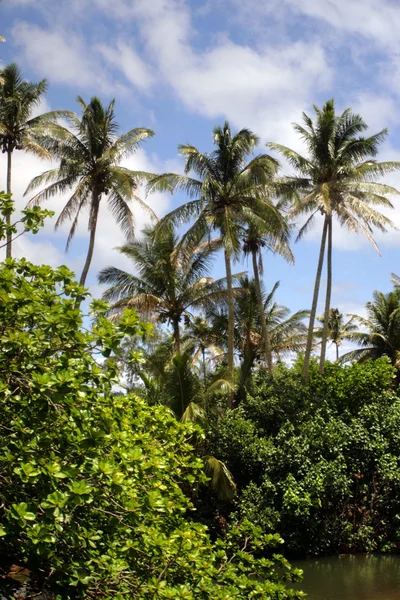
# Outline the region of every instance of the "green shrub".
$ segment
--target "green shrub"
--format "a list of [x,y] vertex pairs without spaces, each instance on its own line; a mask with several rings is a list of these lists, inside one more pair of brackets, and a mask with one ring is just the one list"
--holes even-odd
[[[184,599],[231,598],[301,598],[301,593],[287,590],[285,582],[297,577],[283,557],[269,550],[282,542],[278,535],[266,535],[247,521],[230,529],[224,538],[213,543],[205,527],[189,519],[193,507],[189,497],[197,492],[199,484],[203,480],[202,463],[194,454],[190,440],[193,435],[203,435],[194,425],[181,425],[165,407],[150,406],[137,397],[112,393],[118,371],[112,355],[120,348],[124,336],[145,335],[147,328],[132,311],[124,314],[117,328],[104,317],[106,306],[99,302],[93,303],[94,326],[91,331],[86,330],[78,304],[85,296],[66,268],[37,267],[23,260],[5,262],[0,269],[0,566],[6,576],[12,563],[31,570],[29,584],[34,591],[49,590],[60,599],[85,598],[180,598]],[[104,365],[95,360],[97,354],[108,359]],[[8,594],[15,584],[10,582]]]
[[240,488],[235,517],[248,518],[268,532],[278,532],[284,539],[290,552],[303,555],[336,552],[357,552],[396,549],[400,547],[400,400],[393,389],[394,370],[385,358],[372,362],[344,367],[334,364],[327,365],[325,374],[321,375],[314,364],[308,385],[301,379],[300,364],[290,368],[281,366],[273,382],[262,374],[254,381],[252,391],[237,410],[232,411],[212,425],[210,452],[215,452],[227,464]]

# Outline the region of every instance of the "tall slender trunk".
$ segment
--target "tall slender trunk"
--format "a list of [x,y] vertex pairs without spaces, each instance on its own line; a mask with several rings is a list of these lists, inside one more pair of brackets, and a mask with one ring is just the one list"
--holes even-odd
[[178,318],[174,318],[172,323],[173,327],[173,334],[174,340],[175,352],[179,354],[181,353],[181,349],[180,330],[179,320]]
[[[234,304],[232,280],[231,261],[230,256],[226,250],[224,250],[225,264],[226,268],[227,288],[228,318],[228,338],[227,371],[228,379],[233,383],[234,367]],[[233,402],[233,394],[229,392],[228,399],[228,406],[232,408]]]
[[100,195],[94,192],[93,193],[92,200],[92,204],[90,218],[90,238],[88,251],[85,263],[82,272],[79,283],[84,287],[86,280],[91,263],[93,255],[98,218],[100,201]]
[[339,346],[336,342],[335,346],[336,344],[336,361],[338,361],[339,357]]
[[204,384],[204,388],[206,388],[207,371],[206,367],[205,348],[206,347],[202,346],[202,360],[203,372]]
[[325,363],[329,329],[329,318],[331,298],[332,280],[332,215],[330,215],[328,219],[327,242],[327,280],[326,295],[323,325],[319,370],[321,374],[324,370]]
[[[12,189],[12,150],[8,150],[7,153],[7,195],[12,193],[11,187]],[[6,240],[7,244],[6,249],[6,258],[12,258],[12,232],[8,230]],[[6,215],[6,223],[9,227],[11,223],[11,215]]]
[[314,327],[321,279],[321,275],[323,266],[326,241],[327,231],[327,217],[325,216],[321,240],[317,272],[315,282],[314,291],[309,323],[306,348],[303,369],[303,377],[308,380],[309,370],[309,365],[313,343],[314,331]]
[[260,281],[259,276],[259,272],[257,262],[257,251],[253,249],[252,254],[252,258],[254,275],[255,285],[258,307],[259,314],[261,322],[262,342],[265,359],[267,363],[267,367],[270,375],[273,376],[273,368],[272,353],[270,341],[269,334],[266,323],[262,298]]

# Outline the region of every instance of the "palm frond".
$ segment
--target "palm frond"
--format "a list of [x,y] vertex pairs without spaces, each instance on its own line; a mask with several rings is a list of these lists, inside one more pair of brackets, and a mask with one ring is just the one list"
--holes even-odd
[[211,480],[211,485],[220,499],[228,502],[232,501],[236,493],[236,487],[232,475],[226,465],[221,461],[212,456],[206,456],[204,459],[204,469],[206,474]]

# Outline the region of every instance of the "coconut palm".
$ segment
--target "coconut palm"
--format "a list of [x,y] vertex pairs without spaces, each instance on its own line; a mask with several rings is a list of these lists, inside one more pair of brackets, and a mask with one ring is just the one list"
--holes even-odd
[[324,328],[321,345],[320,370],[323,371],[327,344],[332,275],[332,261],[333,217],[351,232],[362,232],[378,251],[378,247],[372,236],[374,227],[383,232],[389,227],[394,227],[393,223],[374,207],[393,208],[391,202],[385,197],[389,194],[399,194],[397,190],[387,185],[376,183],[375,179],[400,167],[399,162],[379,162],[375,160],[379,147],[386,137],[387,129],[369,137],[360,135],[367,129],[367,125],[360,115],[353,114],[349,108],[340,115],[336,114],[334,100],[330,100],[320,109],[314,105],[316,115],[314,119],[303,113],[303,125],[293,125],[304,142],[308,151],[308,158],[280,144],[270,143],[269,146],[282,154],[296,171],[296,176],[286,179],[300,194],[297,202],[292,211],[292,216],[309,215],[307,220],[300,230],[298,240],[306,233],[314,222],[316,214],[320,213],[323,217],[323,226],[304,363],[304,376],[308,377],[309,362],[312,349],[315,321],[325,250],[327,244],[327,285],[324,315]]
[[[241,248],[241,238],[244,224],[259,224],[270,218],[276,219],[279,215],[269,199],[269,188],[277,171],[278,163],[266,153],[251,157],[259,141],[256,135],[247,129],[243,129],[233,136],[229,124],[225,123],[223,127],[215,127],[213,134],[215,150],[210,153],[201,153],[197,148],[187,145],[179,146],[179,152],[185,157],[185,176],[168,173],[155,178],[149,185],[149,191],[158,190],[184,190],[192,200],[177,208],[164,218],[162,223],[180,224],[195,218],[195,221],[183,237],[182,244],[190,244],[193,238],[198,239],[214,231],[218,232],[223,247],[226,273],[229,323],[228,329],[227,374],[232,380],[234,365],[234,301],[232,271],[232,260],[238,256]],[[198,179],[188,176],[191,172],[197,175]]]
[[363,331],[357,331],[348,333],[347,338],[362,347],[347,353],[340,358],[340,362],[347,362],[353,360],[361,362],[386,356],[389,358],[393,366],[396,366],[400,375],[400,289],[396,288],[387,294],[377,291],[373,292],[373,300],[366,304],[367,318],[356,315],[350,315]]
[[[47,90],[47,83],[45,79],[37,83],[32,83],[24,80],[21,72],[17,64],[13,63],[3,69],[0,74],[1,78],[0,93],[0,144],[7,157],[7,193],[12,194],[12,158],[15,150],[23,150],[31,153],[41,158],[49,158],[49,152],[34,138],[38,135],[43,134],[44,128],[61,116],[71,114],[64,111],[52,111],[32,118],[32,113],[39,105]],[[9,259],[12,254],[12,235],[11,231],[7,235],[6,255]],[[6,223],[10,225],[10,216],[6,216]]]
[[183,341],[186,351],[192,355],[192,359],[195,364],[201,362],[201,367],[203,374],[203,382],[205,387],[207,380],[207,355],[211,358],[215,359],[223,355],[223,350],[219,347],[220,341],[214,330],[205,317],[201,316],[194,316],[194,318],[190,318],[185,327],[185,331],[183,337]]
[[[257,299],[259,314],[263,315],[264,311],[260,278],[263,274],[263,267],[262,252],[264,248],[282,256],[289,263],[294,263],[294,257],[289,245],[290,228],[286,219],[282,218],[278,223],[267,221],[256,226],[252,224],[247,228],[243,240],[243,251],[245,255],[251,255],[252,261],[255,288]],[[265,318],[261,318],[262,345],[264,350],[264,357],[267,363],[268,370],[271,376],[273,375],[273,363],[270,339]]]
[[[235,299],[235,345],[241,361],[241,382],[245,388],[255,365],[263,356],[264,350],[262,337],[259,333],[261,329],[257,294],[255,280],[250,280],[247,276],[243,276],[238,279],[241,292]],[[304,351],[306,343],[306,327],[303,320],[310,315],[308,310],[301,310],[291,315],[288,308],[276,302],[275,298],[279,283],[278,281],[267,294],[261,285],[263,309],[263,315],[268,329],[273,359],[280,360],[286,355]],[[218,339],[226,339],[226,334],[228,323],[226,302],[222,301],[207,310],[207,315]]]
[[218,300],[226,295],[226,283],[224,279],[215,280],[207,276],[212,261],[214,248],[208,244],[195,245],[189,253],[188,247],[183,251],[179,244],[179,239],[172,226],[165,227],[157,236],[151,228],[144,229],[143,239],[131,242],[119,248],[121,254],[132,260],[133,268],[139,272],[137,276],[115,267],[109,267],[102,270],[98,278],[100,284],[112,285],[103,295],[104,299],[114,303],[111,310],[113,314],[118,314],[127,307],[134,307],[143,317],[152,318],[157,322],[167,323],[172,326],[176,353],[181,353],[181,337],[180,324],[183,318],[187,320],[193,316],[191,310],[201,307],[210,302]]
[[[351,317],[348,321],[344,322],[344,315],[336,308],[331,308],[329,312],[328,327],[328,340],[334,344],[336,348],[336,360],[339,360],[339,350],[344,340],[350,340],[349,334],[357,331],[358,328],[354,321],[354,317]],[[324,326],[316,329],[315,332],[316,337],[322,338],[324,331]],[[320,322],[324,324],[324,317],[321,316],[316,319]]]
[[88,227],[90,234],[89,248],[80,279],[80,284],[85,285],[93,254],[101,201],[105,198],[113,216],[126,236],[132,236],[134,229],[134,218],[129,205],[131,201],[155,217],[154,213],[136,194],[138,182],[145,174],[128,169],[120,165],[122,159],[136,150],[144,140],[153,135],[151,130],[143,128],[136,128],[117,138],[118,126],[115,119],[114,100],[105,108],[96,96],[87,104],[78,96],[78,102],[82,109],[82,117],[68,116],[70,129],[62,128],[53,131],[42,141],[51,156],[60,160],[59,167],[48,171],[33,179],[27,189],[26,194],[43,185],[48,185],[30,200],[30,204],[38,204],[70,189],[74,190],[60,214],[56,223],[56,229],[67,220],[73,219],[67,242],[67,249],[75,234],[82,209],[87,209],[89,213]]

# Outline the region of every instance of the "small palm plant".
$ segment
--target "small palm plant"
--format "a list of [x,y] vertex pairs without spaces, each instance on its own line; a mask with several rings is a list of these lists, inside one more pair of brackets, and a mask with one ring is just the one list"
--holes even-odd
[[[244,276],[239,279],[241,293],[236,295],[235,304],[235,346],[241,362],[240,380],[242,387],[246,387],[250,381],[252,371],[263,356],[264,350],[260,322],[260,318],[255,281]],[[269,333],[272,356],[275,361],[280,360],[288,355],[304,351],[306,343],[306,327],[303,321],[309,316],[309,311],[301,310],[291,314],[288,308],[276,302],[275,298],[279,283],[278,281],[268,294],[261,286],[263,309],[263,314]],[[214,329],[216,337],[220,339],[226,339],[227,321],[227,314],[226,303],[221,302],[208,310],[207,314]]]
[[[128,371],[133,368],[133,372],[136,377],[135,392],[145,396],[151,403],[156,399],[160,403],[169,407],[178,420],[185,422],[193,421],[204,425],[207,419],[206,402],[206,395],[211,393],[211,388],[205,390],[196,371],[193,367],[192,354],[190,350],[186,350],[181,353],[174,352],[168,339],[163,338],[160,343],[148,351],[142,349],[142,354],[138,365],[134,366],[130,360],[128,364]],[[210,485],[220,499],[224,501],[232,501],[236,492],[236,486],[230,472],[224,463],[213,456],[204,454],[204,444],[201,438],[193,439],[204,464],[204,471],[210,479]],[[141,380],[143,386],[138,386],[137,377]]]
[[[262,344],[264,351],[264,355],[270,375],[273,376],[273,362],[270,337],[264,313],[260,275],[263,275],[263,267],[262,252],[265,248],[280,256],[290,263],[294,264],[294,257],[289,245],[290,229],[287,219],[282,218],[273,222],[269,221],[255,225],[251,225],[247,228],[243,238],[243,251],[245,255],[251,255],[253,268],[254,283],[259,312],[262,338]],[[278,205],[277,210],[281,209]]]
[[[351,338],[350,334],[357,332],[358,328],[355,322],[354,316],[350,317],[350,319],[345,322],[343,314],[336,308],[331,308],[329,313],[328,328],[328,340],[334,344],[336,349],[336,360],[339,360],[339,350],[342,345],[343,341],[352,339]],[[322,338],[324,330],[323,326],[316,329],[315,332],[316,337]],[[324,323],[324,317],[322,316],[317,318],[319,322]]]
[[60,214],[56,223],[56,229],[66,221],[73,219],[67,242],[67,249],[74,236],[82,210],[87,210],[89,214],[88,227],[90,234],[89,246],[86,259],[80,279],[80,284],[85,285],[94,252],[96,233],[102,200],[106,199],[110,211],[126,236],[132,238],[134,231],[134,216],[130,207],[131,202],[142,208],[155,218],[153,211],[137,196],[138,183],[146,174],[125,168],[120,163],[122,159],[135,151],[143,141],[154,134],[151,130],[144,128],[136,128],[118,137],[118,126],[115,119],[114,100],[106,108],[97,97],[93,97],[88,105],[81,98],[77,98],[82,110],[82,118],[68,115],[67,120],[71,129],[59,127],[50,131],[42,140],[42,144],[54,159],[60,159],[60,165],[34,178],[30,183],[25,194],[41,186],[47,186],[30,200],[29,204],[38,204],[66,191],[73,189],[72,194]]
[[206,388],[207,380],[207,364],[208,360],[217,359],[223,356],[223,351],[220,346],[220,341],[211,325],[204,316],[197,316],[197,315],[187,321],[183,337],[184,349],[192,355],[192,360],[194,364],[201,364],[201,369],[203,377],[203,384]]

